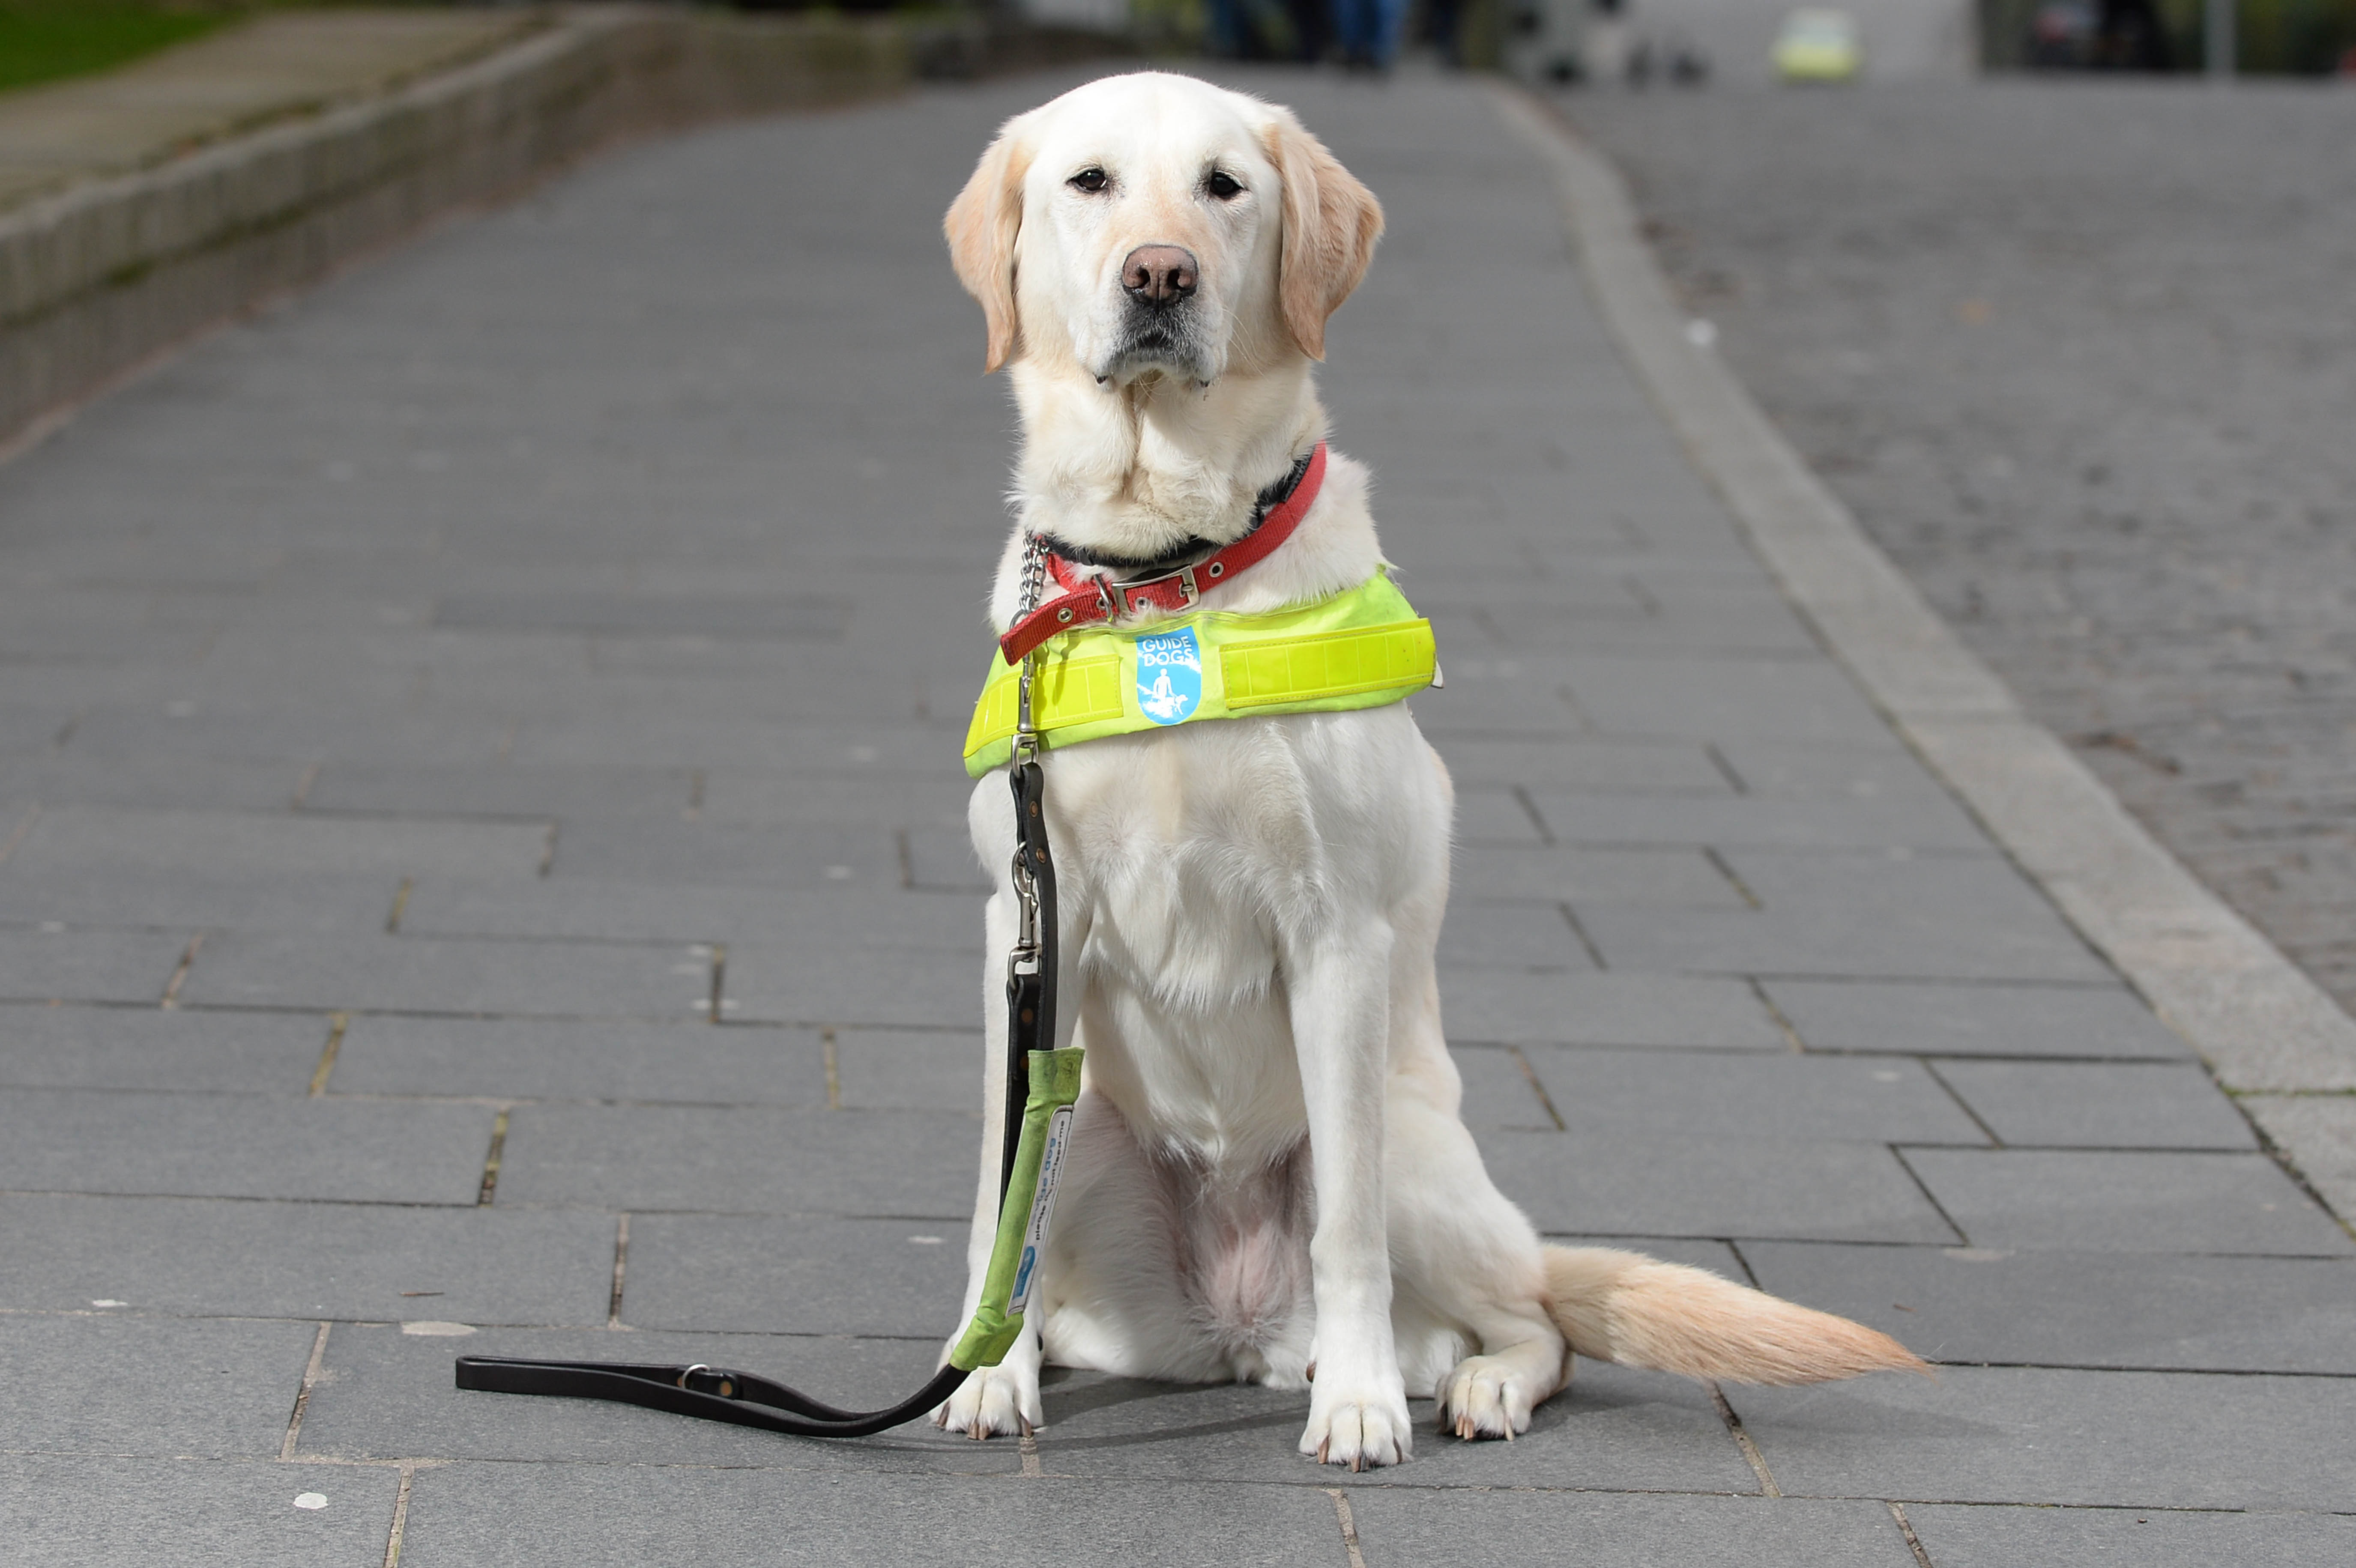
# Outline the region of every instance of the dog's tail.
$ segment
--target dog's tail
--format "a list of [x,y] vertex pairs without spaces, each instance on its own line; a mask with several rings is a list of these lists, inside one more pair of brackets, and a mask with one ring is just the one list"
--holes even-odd
[[1855,1322],[1790,1303],[1701,1270],[1620,1251],[1548,1245],[1543,1249],[1552,1316],[1576,1352],[1592,1359],[1719,1381],[1767,1384],[1798,1384],[1846,1378],[1874,1371],[1899,1370],[1929,1373],[1929,1367],[1891,1338]]

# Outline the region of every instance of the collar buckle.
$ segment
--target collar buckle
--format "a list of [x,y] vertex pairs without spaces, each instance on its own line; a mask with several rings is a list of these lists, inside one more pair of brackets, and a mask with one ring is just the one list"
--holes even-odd
[[1200,592],[1196,580],[1196,566],[1191,563],[1174,575],[1186,605],[1191,607],[1199,600]]

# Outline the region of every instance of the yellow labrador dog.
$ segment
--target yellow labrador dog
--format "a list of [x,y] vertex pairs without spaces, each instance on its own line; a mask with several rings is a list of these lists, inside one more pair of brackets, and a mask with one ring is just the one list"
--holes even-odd
[[[1044,761],[1061,915],[1061,1044],[1084,1044],[1087,1073],[1028,1328],[1001,1367],[974,1372],[936,1419],[978,1438],[1040,1424],[1042,1359],[1128,1376],[1310,1389],[1301,1453],[1355,1469],[1409,1457],[1408,1387],[1435,1392],[1442,1432],[1509,1438],[1569,1380],[1571,1353],[1708,1378],[1791,1383],[1922,1364],[1880,1334],[1690,1269],[1622,1252],[1549,1246],[1491,1181],[1459,1114],[1460,1080],[1442,1037],[1434,955],[1448,889],[1451,785],[1403,704],[1226,720],[1108,737],[1055,751]],[[988,369],[1009,368],[1025,433],[1016,479],[1021,517],[997,577],[991,612],[1001,632],[1022,613],[1027,539],[1111,577],[1237,541],[1327,432],[1313,378],[1329,317],[1364,276],[1384,223],[1377,201],[1287,110],[1177,75],[1139,74],[1098,80],[1008,123],[947,215],[957,273],[986,313]],[[1266,560],[1201,593],[1200,610],[1269,612],[1357,588],[1383,566],[1363,466],[1336,454],[1299,526]],[[972,837],[1001,882],[989,907],[987,1126],[997,1126],[1005,1044],[1001,989],[1015,918],[1006,785],[992,774],[974,793]],[[970,1314],[995,1231],[1000,1146],[985,1138],[971,1243]]]

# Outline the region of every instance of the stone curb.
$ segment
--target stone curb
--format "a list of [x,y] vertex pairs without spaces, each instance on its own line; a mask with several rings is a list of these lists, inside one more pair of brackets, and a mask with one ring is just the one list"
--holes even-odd
[[767,21],[608,6],[559,14],[547,30],[385,94],[213,144],[161,166],[73,187],[0,214],[0,440],[22,432],[196,334],[455,208],[504,196],[617,138],[729,114],[829,105],[899,90],[914,80],[920,40],[889,20],[861,24],[825,17]]
[[1706,341],[1697,342],[1639,229],[1635,209],[1616,168],[1575,135],[1547,105],[1515,89],[1494,86],[1492,101],[1505,123],[1553,171],[1586,283],[1619,344],[1701,472],[1713,482],[1781,587],[1890,721],[2083,934],[2206,1060],[2227,1090],[2267,1096],[2244,1103],[2296,1163],[2326,1186],[2343,1216],[2356,1214],[2356,1100],[2337,1096],[2356,1088],[2356,1020],[2163,848],[2060,741],[2023,712],[2001,680],[1966,648],[1775,429]]

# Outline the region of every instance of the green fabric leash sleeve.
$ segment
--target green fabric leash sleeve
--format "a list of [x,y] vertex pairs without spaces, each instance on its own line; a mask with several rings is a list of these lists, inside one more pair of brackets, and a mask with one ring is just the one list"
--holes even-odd
[[999,1226],[980,1302],[971,1321],[949,1356],[949,1363],[964,1371],[998,1365],[1020,1335],[1037,1265],[1051,1223],[1055,1189],[1067,1148],[1075,1103],[1080,1088],[1082,1050],[1068,1048],[1028,1052],[1029,1085],[1014,1170],[1000,1207]]

